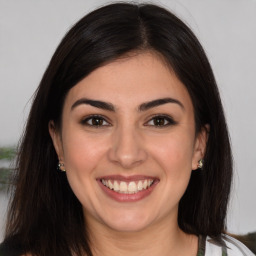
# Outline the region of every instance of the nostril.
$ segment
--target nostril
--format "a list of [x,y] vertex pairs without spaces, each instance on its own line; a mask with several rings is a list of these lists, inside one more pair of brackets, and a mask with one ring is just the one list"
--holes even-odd
[[123,147],[122,145],[118,145],[118,146],[114,148],[114,147],[109,150],[108,155],[109,160],[115,163],[120,165],[125,168],[128,168],[133,167],[142,163],[147,159],[147,155],[145,150],[142,148],[138,148],[138,146],[134,146],[129,148],[127,147]]

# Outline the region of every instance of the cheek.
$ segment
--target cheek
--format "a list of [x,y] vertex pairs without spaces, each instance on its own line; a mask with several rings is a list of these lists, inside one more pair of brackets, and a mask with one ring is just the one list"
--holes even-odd
[[193,151],[193,141],[190,136],[184,135],[167,136],[163,139],[158,138],[151,145],[151,154],[154,158],[154,162],[158,165],[155,167],[161,169],[160,174],[161,191],[162,197],[158,198],[159,204],[167,206],[163,212],[163,214],[168,214],[169,211],[175,207],[177,207],[180,200],[185,192],[189,182],[192,170],[191,167]]
[[165,186],[166,195],[172,195],[172,200],[178,203],[185,191],[189,182],[192,170],[193,145],[193,137],[189,135],[189,133],[178,133],[173,136],[167,136],[162,140],[157,140],[152,143],[152,149],[151,151],[157,163],[160,167],[162,171],[161,175],[162,181]]
[[151,149],[152,154],[157,161],[167,173],[171,173],[173,175],[181,175],[185,172],[191,172],[191,168],[193,153],[193,141],[189,135],[179,134],[175,134],[175,136],[166,136],[163,138],[159,138],[153,141]]
[[63,136],[64,161],[65,163],[67,179],[74,193],[78,199],[84,207],[90,207],[92,204],[91,200],[92,196],[91,196],[95,191],[95,187],[97,172],[97,167],[99,163],[103,158],[104,153],[105,149],[103,140],[94,136],[85,136],[85,132],[77,129],[71,129],[72,132],[66,128],[66,130]]
[[[104,146],[105,144],[101,137],[87,135],[83,130],[75,129],[70,129],[66,129],[66,134],[63,134],[64,159],[66,168],[74,173],[77,173],[77,175],[84,175],[92,172],[101,159],[105,151],[106,150]],[[73,132],[68,131],[70,130]]]

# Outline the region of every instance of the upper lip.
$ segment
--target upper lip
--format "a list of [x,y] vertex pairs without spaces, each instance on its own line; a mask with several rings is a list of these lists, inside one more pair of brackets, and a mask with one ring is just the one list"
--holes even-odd
[[103,176],[96,179],[99,180],[103,180],[101,179],[108,180],[116,180],[128,182],[130,181],[134,181],[150,179],[155,180],[159,178],[153,176],[137,175],[126,176],[118,175],[109,175],[107,176]]

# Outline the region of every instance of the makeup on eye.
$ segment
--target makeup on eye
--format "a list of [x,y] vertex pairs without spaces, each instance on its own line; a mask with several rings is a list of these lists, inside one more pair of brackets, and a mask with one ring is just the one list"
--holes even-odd
[[[156,114],[152,117],[150,117],[150,119],[142,125],[147,126],[153,126],[158,128],[162,128],[167,127],[172,125],[176,125],[177,123],[171,116],[164,114]],[[80,123],[83,125],[90,126],[95,128],[107,126],[112,126],[112,125],[107,119],[106,121],[107,118],[101,115],[98,115],[94,114],[92,115],[91,115],[82,119]]]
[[82,119],[80,123],[83,125],[95,127],[97,128],[103,126],[111,126],[110,122],[105,119],[107,118],[101,115],[96,115],[94,114]]
[[146,126],[156,126],[158,128],[162,128],[167,127],[172,125],[176,125],[177,123],[172,117],[168,115],[158,114],[159,115],[154,115],[151,119],[144,124]]

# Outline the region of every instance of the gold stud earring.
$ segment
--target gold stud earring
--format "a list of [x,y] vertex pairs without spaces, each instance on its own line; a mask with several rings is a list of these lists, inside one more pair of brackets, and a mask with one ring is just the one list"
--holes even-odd
[[65,170],[65,166],[64,163],[59,162],[58,165],[58,170],[62,171],[63,172],[67,171]]
[[203,159],[200,159],[198,162],[198,167],[197,165],[198,169],[202,169],[203,167]]

